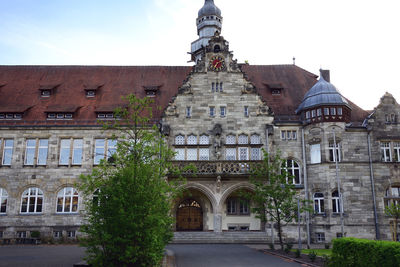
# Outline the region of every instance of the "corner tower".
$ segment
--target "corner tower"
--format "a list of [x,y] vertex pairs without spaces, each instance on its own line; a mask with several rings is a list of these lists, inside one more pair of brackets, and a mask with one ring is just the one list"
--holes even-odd
[[221,10],[215,5],[213,0],[205,0],[204,6],[199,10],[198,14],[198,18],[196,19],[197,31],[199,38],[191,44],[191,49],[192,61],[197,62],[202,56],[202,50],[207,46],[210,39],[214,36],[216,32],[220,33],[222,26],[222,21]]

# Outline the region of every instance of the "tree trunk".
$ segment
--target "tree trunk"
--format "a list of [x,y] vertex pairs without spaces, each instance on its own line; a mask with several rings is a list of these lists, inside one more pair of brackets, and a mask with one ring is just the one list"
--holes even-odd
[[394,225],[394,241],[397,241],[397,234],[398,220],[399,219],[395,218]]

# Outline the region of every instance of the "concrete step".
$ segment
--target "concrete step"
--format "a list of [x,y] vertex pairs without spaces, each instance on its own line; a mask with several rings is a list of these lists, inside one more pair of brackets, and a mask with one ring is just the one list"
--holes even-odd
[[211,232],[175,232],[174,237],[171,243],[232,243],[251,243],[255,244],[262,243],[269,243],[270,239],[265,232],[223,232],[219,233]]

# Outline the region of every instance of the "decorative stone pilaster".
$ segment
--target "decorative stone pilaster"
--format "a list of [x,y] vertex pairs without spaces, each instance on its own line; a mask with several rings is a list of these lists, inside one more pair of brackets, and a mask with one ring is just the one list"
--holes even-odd
[[218,233],[222,232],[222,214],[220,213],[214,213],[214,232],[218,232]]

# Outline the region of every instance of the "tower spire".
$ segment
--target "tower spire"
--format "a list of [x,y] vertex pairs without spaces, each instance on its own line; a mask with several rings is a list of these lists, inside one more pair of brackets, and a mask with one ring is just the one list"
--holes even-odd
[[214,4],[214,0],[205,0],[203,7],[199,10],[198,14],[198,18],[196,19],[197,31],[199,38],[191,44],[191,50],[192,60],[197,62],[197,60],[201,59],[201,53],[203,48],[207,46],[210,39],[214,36],[217,30],[220,34],[222,26],[222,21],[221,10]]

